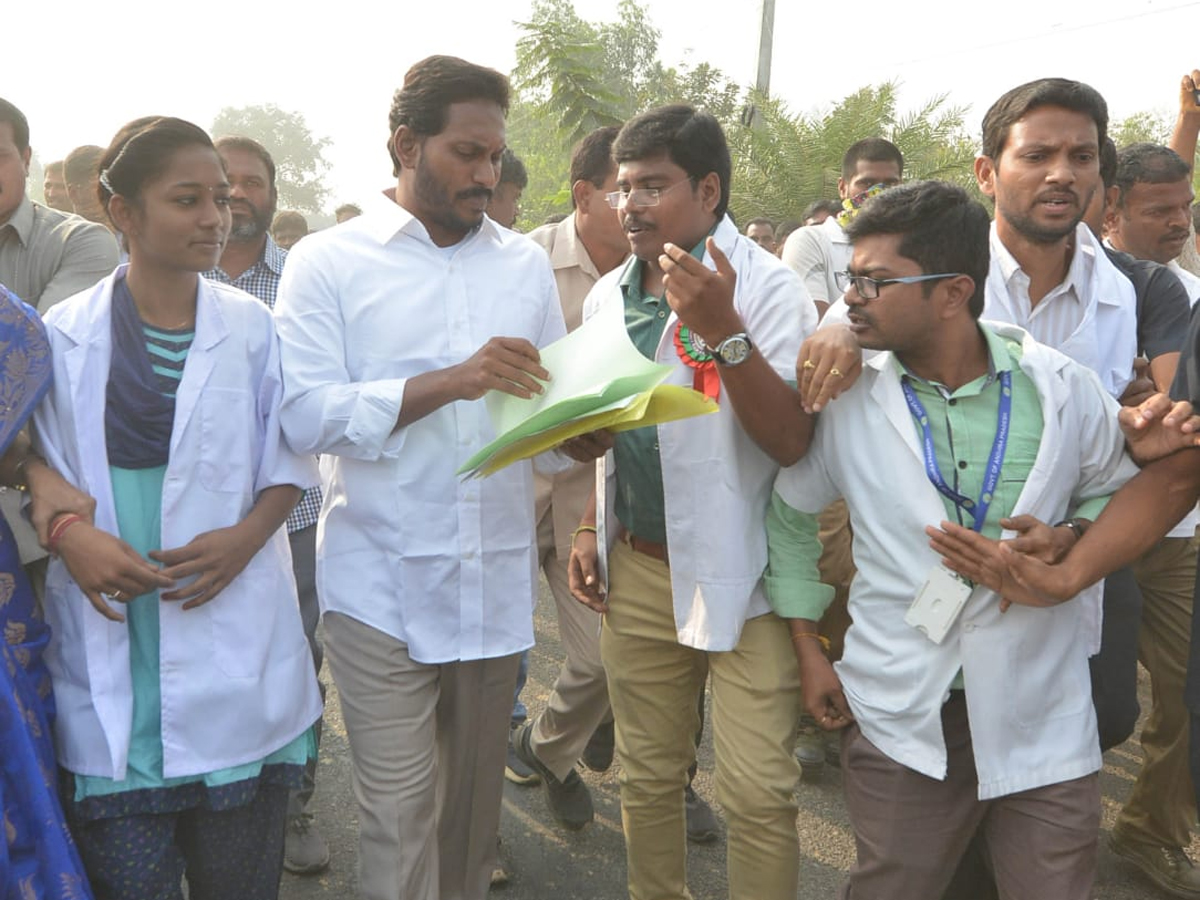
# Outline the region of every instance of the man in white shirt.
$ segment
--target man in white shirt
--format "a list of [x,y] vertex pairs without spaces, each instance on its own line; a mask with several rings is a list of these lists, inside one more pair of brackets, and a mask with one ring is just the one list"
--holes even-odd
[[[961,188],[940,182],[917,182],[887,192],[868,205],[850,226],[855,248],[846,293],[852,329],[862,345],[881,352],[864,363],[861,381],[821,413],[809,455],[779,475],[767,527],[770,543],[769,595],[775,611],[789,619],[807,710],[827,729],[846,729],[841,743],[844,784],[859,854],[842,897],[926,900],[943,895],[963,851],[978,829],[986,843],[1002,896],[1036,900],[1086,900],[1091,896],[1100,814],[1100,753],[1088,685],[1088,648],[1099,639],[1099,599],[1094,592],[1052,609],[1005,605],[988,587],[966,583],[939,566],[924,533],[931,525],[957,520],[992,540],[1021,528],[1060,555],[1074,542],[1079,523],[1052,528],[1044,523],[1095,515],[1106,497],[1137,470],[1125,457],[1115,407],[1092,373],[1009,326],[979,326],[988,261],[988,216]],[[851,510],[857,575],[849,601],[853,620],[836,673],[825,657],[816,623],[833,590],[819,583],[816,512],[841,495]]]
[[1170,148],[1152,143],[1138,143],[1119,149],[1114,200],[1106,217],[1106,238],[1115,248],[1129,253],[1139,259],[1148,259],[1166,266],[1183,282],[1193,305],[1200,299],[1200,278],[1182,268],[1176,260],[1190,238],[1190,223],[1194,198],[1190,166]]
[[[798,229],[788,236],[782,252],[782,260],[800,276],[821,315],[841,294],[834,281],[835,273],[845,270],[851,255],[850,243],[837,215],[831,215],[819,224]],[[889,187],[899,184],[903,175],[904,159],[898,148],[886,139],[876,137],[858,140],[844,153],[841,175],[838,180],[838,194],[843,201],[855,199],[872,187],[879,184]]]
[[413,65],[392,102],[389,148],[398,177],[394,203],[380,197],[360,217],[309,237],[292,249],[280,287],[277,314],[285,379],[284,430],[296,452],[321,454],[325,496],[317,536],[317,585],[324,618],[327,657],[339,691],[352,753],[360,828],[360,895],[368,900],[420,898],[483,900],[495,859],[508,725],[519,655],[532,644],[535,559],[531,465],[518,463],[485,479],[462,481],[455,470],[495,435],[484,403],[475,402],[491,389],[527,398],[547,376],[536,349],[566,334],[550,265],[540,247],[487,219],[484,211],[499,178],[510,87],[502,74],[450,57],[434,56]]
[[[1137,345],[1136,297],[1131,282],[1114,267],[1082,219],[1100,186],[1100,148],[1107,134],[1107,106],[1102,96],[1088,85],[1058,78],[1033,81],[1008,91],[991,106],[983,121],[982,151],[974,166],[981,191],[996,201],[990,242],[991,260],[986,288],[983,318],[1019,325],[1034,337],[1093,370],[1112,397],[1119,398],[1133,379]],[[1105,597],[1103,652],[1092,663],[1093,691],[1098,713],[1101,745],[1107,748],[1127,739],[1138,717],[1136,690],[1136,639],[1140,605],[1132,575],[1127,570],[1108,581]]]
[[[980,189],[995,199],[996,215],[991,238],[992,261],[987,284],[984,318],[1011,322],[1093,370],[1113,397],[1120,398],[1134,378],[1133,363],[1138,354],[1138,319],[1133,285],[1112,264],[1081,219],[1101,186],[1099,159],[1108,126],[1105,100],[1088,85],[1062,79],[1044,79],[1013,88],[993,105],[983,121],[983,150],[975,165]],[[1187,770],[1186,743],[1187,719],[1181,697],[1187,633],[1196,559],[1187,537],[1164,540],[1132,569],[1115,573],[1105,583],[1103,642],[1090,665],[1102,747],[1108,748],[1128,737],[1137,719],[1136,660],[1139,655],[1156,671],[1156,690],[1181,695],[1156,705],[1142,739],[1149,741],[1148,763],[1132,806],[1111,835],[1114,851],[1200,897],[1200,876],[1179,848],[1189,842],[1189,798],[1172,787]],[[1147,791],[1157,799],[1165,790],[1180,799],[1169,811],[1144,802]],[[1174,371],[1154,373],[1160,391],[1168,388]],[[1144,605],[1131,577],[1136,577],[1149,601]],[[1162,591],[1162,572],[1170,572],[1170,590]],[[1138,646],[1139,632],[1150,638]]]
[[[714,117],[682,105],[651,110],[626,123],[613,145],[618,190],[608,196],[619,215],[634,257],[598,281],[585,300],[584,319],[671,369],[666,382],[690,386],[718,399],[717,413],[616,434],[612,455],[599,466],[595,507],[587,510],[571,551],[571,592],[605,616],[600,639],[622,768],[621,795],[630,898],[687,898],[684,788],[695,754],[696,698],[711,673],[717,796],[728,820],[728,892],[733,900],[795,900],[798,882],[795,789],[800,771],[789,750],[799,712],[799,684],[784,623],[771,613],[760,583],[766,560],[765,511],[775,473],[806,450],[812,427],[789,383],[802,338],[816,327],[816,311],[795,274],[739,233],[727,215],[731,166],[726,138]],[[607,596],[599,550],[609,550],[598,531],[616,539],[607,558]]]

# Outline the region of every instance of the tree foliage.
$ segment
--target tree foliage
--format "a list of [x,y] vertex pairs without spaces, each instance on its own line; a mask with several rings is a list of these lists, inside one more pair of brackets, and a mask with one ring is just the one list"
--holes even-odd
[[322,154],[331,141],[326,137],[316,138],[300,113],[286,111],[273,104],[226,107],[215,117],[211,131],[214,136],[239,135],[252,138],[265,146],[275,161],[277,172],[278,205],[280,209],[294,209],[309,213],[320,213],[330,194],[323,180],[330,166]]
[[525,163],[531,179],[523,198],[522,225],[539,225],[548,215],[570,211],[568,174],[570,150],[579,139],[599,127],[620,124],[640,112],[666,103],[679,102],[705,107],[723,120],[733,117],[740,108],[741,89],[711,65],[665,67],[658,54],[659,33],[642,6],[630,0],[621,0],[613,22],[591,23],[578,17],[570,0],[535,0],[529,21],[517,24],[522,33],[517,45],[517,63],[511,76],[517,94],[509,117],[508,142]]

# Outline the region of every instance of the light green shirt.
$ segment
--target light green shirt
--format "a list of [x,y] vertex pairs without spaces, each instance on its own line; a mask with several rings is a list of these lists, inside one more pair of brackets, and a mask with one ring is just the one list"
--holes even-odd
[[[617,433],[614,443],[617,484],[614,511],[618,520],[630,534],[662,544],[667,543],[662,468],[656,425]],[[633,344],[647,358],[654,360],[671,310],[666,298],[646,293],[642,288],[642,261],[633,257],[620,277],[619,285],[623,296],[626,329]],[[690,251],[693,257],[702,261],[706,242],[702,240]]]
[[[1043,425],[1042,406],[1033,381],[1020,369],[1021,344],[981,327],[989,349],[989,373],[953,391],[910,375],[893,357],[893,363],[906,375],[928,414],[938,465],[947,484],[965,497],[978,498],[996,432],[1001,387],[999,372],[1012,372],[1012,411],[1008,441],[998,484],[981,532],[986,537],[998,539],[1002,532],[999,521],[1010,516],[1032,468],[1039,449]],[[775,493],[767,514],[769,565],[764,581],[771,605],[781,617],[818,620],[833,599],[833,588],[821,583],[817,564],[821,553],[816,516],[791,508]],[[1109,500],[1107,496],[1084,501],[1071,515],[1094,520]],[[970,528],[974,519],[941,493],[947,519]],[[924,436],[915,418],[912,423],[919,440]]]

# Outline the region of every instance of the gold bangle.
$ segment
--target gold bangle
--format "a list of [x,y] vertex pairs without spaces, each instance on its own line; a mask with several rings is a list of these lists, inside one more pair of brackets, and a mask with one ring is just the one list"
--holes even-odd
[[598,534],[597,527],[594,525],[581,525],[573,531],[571,535],[571,546],[573,550],[576,537],[583,532],[590,532],[594,534]]
[[824,650],[830,650],[831,644],[829,639],[817,633],[811,632],[800,632],[791,634],[791,638],[794,644],[798,638],[812,637],[819,641]]

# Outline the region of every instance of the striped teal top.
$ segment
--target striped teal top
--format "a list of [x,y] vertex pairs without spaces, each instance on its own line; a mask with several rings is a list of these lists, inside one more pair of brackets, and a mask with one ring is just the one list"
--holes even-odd
[[155,328],[143,322],[142,327],[155,378],[154,388],[165,396],[174,397],[181,379],[188,352],[195,335],[194,328],[174,330]]

